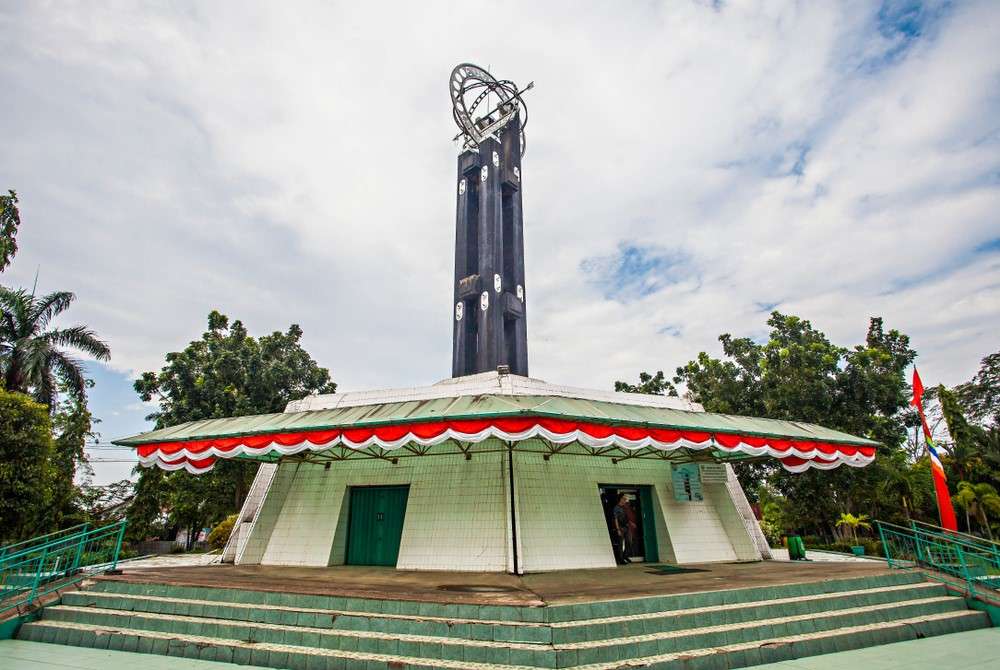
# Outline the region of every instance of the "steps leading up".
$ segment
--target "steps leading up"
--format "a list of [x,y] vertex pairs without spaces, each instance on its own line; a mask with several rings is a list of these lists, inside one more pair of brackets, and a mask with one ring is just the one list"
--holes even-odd
[[666,668],[733,668],[989,626],[986,614],[967,610],[963,599],[948,595],[942,585],[925,582],[920,574],[903,572],[862,578],[544,607],[506,607],[344,598],[100,580],[83,590],[63,594],[61,604],[44,609],[41,620],[21,626],[20,639],[160,654],[298,670],[372,668],[595,668],[647,667]]

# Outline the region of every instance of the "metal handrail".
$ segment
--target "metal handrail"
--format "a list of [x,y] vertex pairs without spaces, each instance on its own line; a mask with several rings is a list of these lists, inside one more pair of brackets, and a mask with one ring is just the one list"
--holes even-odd
[[65,536],[53,541],[49,541],[6,557],[0,561],[0,619],[10,610],[28,607],[37,599],[59,589],[75,583],[91,575],[114,569],[118,562],[127,523],[124,519],[114,523]]
[[1000,546],[970,541],[964,537],[927,530],[914,526],[909,528],[886,522],[875,520],[888,566],[895,568],[911,568],[928,569],[929,576],[954,585],[946,576],[952,577],[960,581],[969,597],[994,603],[1000,599]]
[[876,523],[900,532],[912,533],[916,535],[937,538],[943,541],[959,544],[973,551],[995,555],[1000,559],[1000,544],[989,542],[968,534],[952,531],[928,524],[922,524],[934,530],[926,530],[913,525],[909,527],[882,521],[877,521]]
[[965,538],[971,544],[978,544],[991,549],[1000,549],[1000,542],[963,532],[948,529],[932,524],[914,520],[910,521],[911,527],[915,530],[925,529],[923,531],[951,537]]
[[[40,542],[48,538],[52,538],[56,536],[84,532],[89,528],[89,522],[84,522],[68,528],[62,529],[15,543],[0,546],[0,560],[9,555],[21,553],[32,548],[31,546],[27,546],[22,549],[18,548],[27,545],[40,546],[47,542]],[[47,540],[48,543],[54,540]]]

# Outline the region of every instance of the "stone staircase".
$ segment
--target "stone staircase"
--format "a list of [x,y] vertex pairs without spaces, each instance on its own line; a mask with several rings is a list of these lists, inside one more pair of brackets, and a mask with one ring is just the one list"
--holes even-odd
[[65,593],[58,605],[45,607],[39,620],[22,625],[18,637],[23,640],[157,654],[295,670],[324,670],[429,668],[511,670],[522,668],[584,668],[591,670],[636,667],[682,669],[737,668],[990,626],[986,613],[968,610],[963,599],[948,595],[942,585],[925,581],[920,573],[900,572],[878,576],[732,590],[538,607],[474,605],[350,598],[96,579],[83,590]]

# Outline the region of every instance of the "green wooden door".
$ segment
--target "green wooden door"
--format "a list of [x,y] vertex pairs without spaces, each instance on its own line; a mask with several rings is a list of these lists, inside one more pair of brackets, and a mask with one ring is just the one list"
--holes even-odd
[[640,502],[642,516],[644,556],[645,562],[658,562],[659,560],[656,532],[652,486],[643,486],[639,488]]
[[389,486],[385,487],[356,487],[351,489],[350,500],[350,515],[348,533],[347,564],[362,565],[395,566],[397,561],[408,494],[408,486]]

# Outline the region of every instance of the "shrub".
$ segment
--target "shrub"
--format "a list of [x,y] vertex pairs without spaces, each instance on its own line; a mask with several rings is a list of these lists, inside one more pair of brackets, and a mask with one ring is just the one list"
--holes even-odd
[[208,537],[208,544],[211,549],[223,549],[231,534],[237,518],[238,514],[232,514],[224,519],[212,529]]

